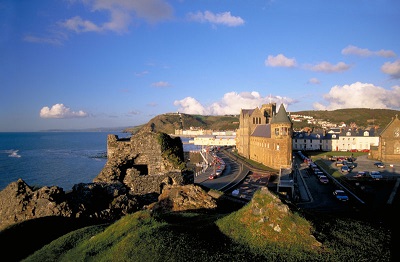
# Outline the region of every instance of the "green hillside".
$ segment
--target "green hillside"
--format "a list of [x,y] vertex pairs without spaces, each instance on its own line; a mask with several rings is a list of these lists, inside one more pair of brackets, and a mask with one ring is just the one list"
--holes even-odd
[[[236,130],[239,126],[239,118],[236,116],[209,116],[197,115],[170,113],[166,113],[157,116],[153,118],[146,124],[139,127],[149,127],[156,132],[163,132],[169,134],[174,134],[176,129],[190,129],[190,128],[211,129],[217,131],[232,130]],[[134,133],[138,130],[134,128],[125,129],[125,131]]]
[[[101,225],[86,227],[69,233],[49,243],[23,261],[164,261],[199,261],[203,262],[212,261],[390,261],[391,238],[388,230],[382,226],[351,219],[334,218],[320,214],[308,215],[310,222],[300,214],[276,207],[268,195],[256,193],[254,203],[243,206],[236,211],[225,209],[235,204],[227,202],[222,204],[225,208],[211,211],[197,210],[190,212],[170,212],[153,215],[148,211],[139,211],[133,214],[127,215],[109,226]],[[40,235],[30,236],[31,241],[40,241]],[[29,228],[25,228],[25,232],[29,235]],[[269,208],[260,209],[263,205]],[[6,254],[13,251],[7,249]],[[261,214],[255,210],[261,210]]]
[[353,108],[351,109],[339,109],[331,111],[323,110],[318,110],[291,112],[291,114],[295,114],[311,116],[315,119],[320,119],[328,121],[332,123],[338,124],[342,122],[347,124],[354,123],[360,127],[377,126],[383,128],[389,123],[396,114],[400,116],[400,111],[388,109],[381,109],[359,108]]

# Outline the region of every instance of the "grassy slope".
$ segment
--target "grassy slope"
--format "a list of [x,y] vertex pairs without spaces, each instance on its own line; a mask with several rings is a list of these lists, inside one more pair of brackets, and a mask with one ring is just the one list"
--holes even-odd
[[[168,213],[155,217],[145,210],[124,217],[108,227],[94,226],[72,232],[54,241],[26,259],[25,261],[55,261],[84,261],[206,261],[390,261],[390,233],[386,228],[355,220],[335,218],[318,214],[305,214],[311,223],[296,213],[286,218],[286,222],[280,222],[282,227],[281,233],[271,231],[269,225],[275,215],[269,214],[271,221],[260,223],[258,218],[249,211],[249,204],[237,211],[227,212]],[[308,236],[311,231],[323,247],[312,245],[313,240]],[[267,199],[260,197],[257,201],[268,203]],[[298,227],[284,228],[287,223]]]

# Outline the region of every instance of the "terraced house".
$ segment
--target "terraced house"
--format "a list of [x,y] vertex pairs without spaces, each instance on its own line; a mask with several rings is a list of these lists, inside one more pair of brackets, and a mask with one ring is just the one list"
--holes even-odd
[[236,147],[240,155],[263,164],[274,169],[286,168],[291,167],[292,161],[292,123],[282,103],[277,113],[276,110],[276,103],[269,103],[261,106],[261,108],[249,109],[242,109],[239,118],[239,128],[236,133]]

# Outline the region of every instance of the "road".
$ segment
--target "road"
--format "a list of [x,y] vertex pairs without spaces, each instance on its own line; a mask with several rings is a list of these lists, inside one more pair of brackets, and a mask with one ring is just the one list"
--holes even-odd
[[220,157],[225,161],[226,167],[224,171],[221,176],[215,179],[209,179],[210,174],[214,171],[212,166],[208,167],[206,171],[202,173],[195,177],[194,182],[202,185],[208,188],[213,189],[224,192],[228,191],[234,187],[242,181],[247,175],[247,171],[245,167],[241,164],[233,160],[224,154],[222,150],[216,153],[218,157]]

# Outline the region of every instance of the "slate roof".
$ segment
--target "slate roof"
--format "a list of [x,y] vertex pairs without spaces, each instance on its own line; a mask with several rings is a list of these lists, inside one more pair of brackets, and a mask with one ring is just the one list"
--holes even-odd
[[270,138],[271,138],[271,128],[270,124],[264,124],[260,125],[257,125],[251,136],[259,137]]
[[250,115],[254,112],[254,110],[256,109],[241,109],[241,113],[244,115],[247,115],[245,114]]
[[379,129],[372,128],[367,130],[363,129],[344,129],[338,134],[341,136],[347,136],[347,133],[350,132],[350,136],[364,136],[364,132],[366,131],[370,134],[368,136],[372,137],[375,136],[379,136],[380,131],[379,130]]
[[277,123],[292,123],[283,105],[284,104],[281,104],[279,110],[277,114],[272,117],[271,122],[272,123],[276,124]]
[[325,134],[319,133],[312,133],[308,134],[307,132],[294,132],[293,137],[295,139],[314,139],[318,140],[323,139],[332,139],[332,134],[328,134],[328,133],[324,135]]

